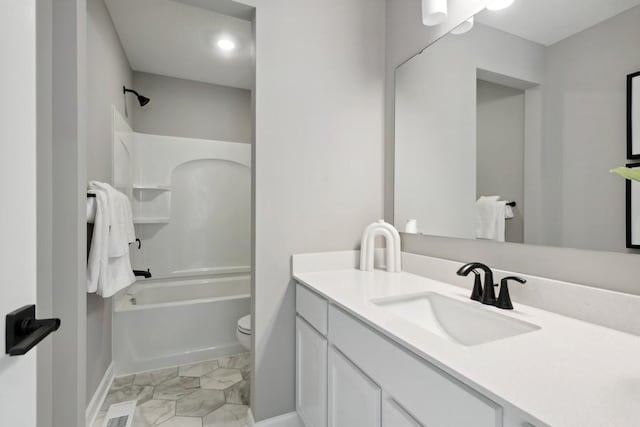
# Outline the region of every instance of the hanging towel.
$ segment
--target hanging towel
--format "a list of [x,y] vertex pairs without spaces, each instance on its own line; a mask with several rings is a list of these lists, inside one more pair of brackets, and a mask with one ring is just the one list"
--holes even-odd
[[[475,207],[475,220],[476,238],[505,242],[505,222],[508,217],[507,201],[499,201],[500,196],[482,196],[477,201]],[[514,214],[511,211],[511,216]]]
[[129,243],[135,241],[135,236],[131,206],[128,198],[108,184],[92,181],[89,186],[89,191],[96,195],[96,213],[94,223],[94,229],[88,263],[87,286],[88,292],[94,292],[106,298],[112,296],[117,292],[136,281],[132,271],[129,255]]
[[87,269],[87,293],[96,293],[98,290],[98,284],[101,270],[107,266],[106,261],[103,266],[103,260],[106,256],[105,251],[105,246],[108,240],[109,222],[109,215],[107,210],[108,204],[107,196],[105,192],[101,191],[90,190],[91,194],[95,194],[94,203],[95,206],[92,219],[94,226],[88,258]]
[[131,205],[128,197],[108,184],[96,181],[92,181],[89,185],[90,190],[100,190],[107,194],[108,202],[108,209],[110,230],[109,243],[109,257],[118,257],[122,256],[129,251],[129,243],[135,241],[135,235]]

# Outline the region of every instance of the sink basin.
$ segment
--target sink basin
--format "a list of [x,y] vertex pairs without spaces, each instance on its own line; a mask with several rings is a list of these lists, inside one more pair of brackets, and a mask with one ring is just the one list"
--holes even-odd
[[416,296],[394,297],[371,301],[383,309],[435,334],[464,346],[473,346],[527,333],[540,329],[538,326],[493,312],[487,307],[473,303],[466,303],[435,293],[429,293]]

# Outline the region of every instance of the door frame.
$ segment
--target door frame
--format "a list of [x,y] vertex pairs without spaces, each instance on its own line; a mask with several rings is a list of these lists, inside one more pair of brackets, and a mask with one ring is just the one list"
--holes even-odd
[[38,276],[37,299],[39,316],[58,317],[63,321],[61,329],[38,348],[37,376],[38,380],[38,427],[85,427],[86,393],[86,263],[85,255],[86,235],[85,200],[86,186],[85,131],[86,91],[86,0],[38,0],[36,12],[37,44],[37,178]]

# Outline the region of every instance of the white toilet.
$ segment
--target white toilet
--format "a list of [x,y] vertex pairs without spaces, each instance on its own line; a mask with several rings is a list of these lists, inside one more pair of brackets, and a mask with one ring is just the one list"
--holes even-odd
[[252,333],[251,328],[251,315],[246,315],[238,320],[236,334],[239,341],[242,346],[247,350],[251,350],[251,337]]

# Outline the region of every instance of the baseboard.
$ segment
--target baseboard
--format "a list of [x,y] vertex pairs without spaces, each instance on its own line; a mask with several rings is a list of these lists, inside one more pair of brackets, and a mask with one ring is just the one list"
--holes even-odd
[[104,375],[99,384],[98,387],[87,406],[85,416],[87,427],[92,427],[94,421],[104,401],[114,379],[114,364],[112,361],[107,368]]
[[247,427],[304,427],[304,425],[298,416],[296,412],[292,412],[275,417],[260,421],[261,422],[255,422],[251,409],[250,409],[248,413],[248,423]]

